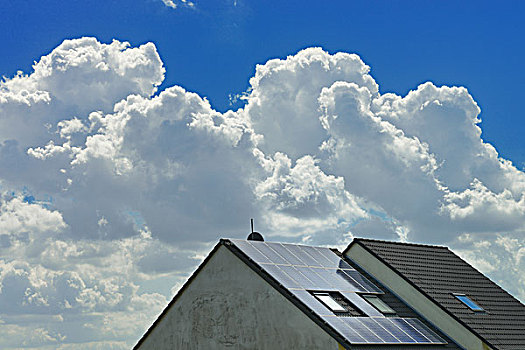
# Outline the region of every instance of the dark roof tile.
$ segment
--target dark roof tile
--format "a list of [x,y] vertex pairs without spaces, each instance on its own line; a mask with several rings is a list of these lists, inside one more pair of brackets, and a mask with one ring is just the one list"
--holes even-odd
[[[425,293],[445,310],[476,333],[488,343],[498,349],[510,350],[525,349],[525,306],[516,299],[455,254],[446,247],[374,240],[357,238],[353,244],[358,243],[381,259],[393,269],[403,276],[411,283]],[[464,293],[486,310],[486,313],[474,312],[452,295],[452,293]]]

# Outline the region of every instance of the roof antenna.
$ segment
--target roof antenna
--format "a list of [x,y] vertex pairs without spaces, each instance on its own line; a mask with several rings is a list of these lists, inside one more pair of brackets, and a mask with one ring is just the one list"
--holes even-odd
[[259,233],[254,231],[254,221],[252,217],[251,222],[251,232],[248,237],[247,240],[254,241],[259,241],[263,242],[264,241],[263,236]]

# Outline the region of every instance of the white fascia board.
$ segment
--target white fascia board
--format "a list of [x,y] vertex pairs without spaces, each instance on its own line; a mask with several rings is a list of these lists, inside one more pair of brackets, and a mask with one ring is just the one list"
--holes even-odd
[[446,312],[433,301],[418,290],[392,269],[369,252],[358,243],[354,243],[344,255],[354,262],[383,285],[420,315],[434,325],[460,346],[469,350],[488,350],[492,349],[477,336]]

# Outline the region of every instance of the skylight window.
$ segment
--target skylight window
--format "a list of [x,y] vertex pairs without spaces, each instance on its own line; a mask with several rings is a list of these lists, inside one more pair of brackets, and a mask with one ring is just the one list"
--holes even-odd
[[362,295],[369,303],[382,313],[385,314],[395,314],[396,312],[385,303],[376,295]]
[[346,312],[347,310],[334,299],[327,293],[313,293],[313,295],[334,312]]
[[467,296],[463,294],[454,294],[455,297],[472,310],[480,312],[480,311],[484,311],[484,309],[478,305]]

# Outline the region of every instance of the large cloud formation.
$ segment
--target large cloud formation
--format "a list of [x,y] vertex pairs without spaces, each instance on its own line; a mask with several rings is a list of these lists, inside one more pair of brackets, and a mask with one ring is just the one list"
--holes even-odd
[[176,86],[157,92],[166,72],[153,43],[134,48],[123,42],[101,43],[92,37],[65,41],[35,64],[30,74],[19,73],[0,82],[0,302],[1,342],[5,347],[99,349],[131,347],[219,236],[245,237],[248,219],[256,216],[258,228],[269,239],[344,247],[354,236],[429,242],[450,246],[521,299],[525,301],[525,174],[481,139],[479,108],[465,88],[423,84],[403,97],[391,93],[381,94],[368,66],[356,55],[345,53],[330,54],[319,48],[309,48],[285,59],[275,59],[257,67],[242,108],[220,113],[205,98]]

